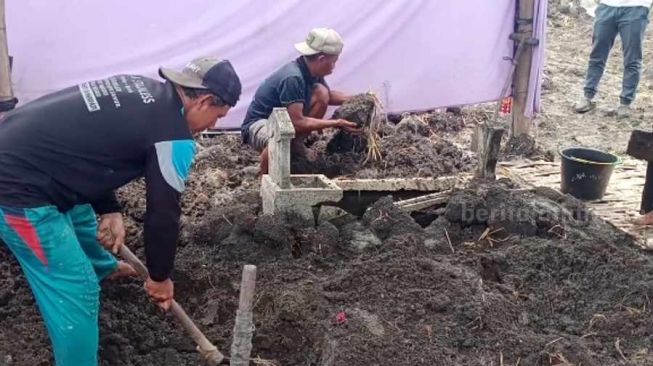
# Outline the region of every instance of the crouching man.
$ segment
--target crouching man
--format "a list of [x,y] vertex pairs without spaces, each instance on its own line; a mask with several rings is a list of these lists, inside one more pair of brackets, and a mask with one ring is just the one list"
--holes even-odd
[[332,74],[343,48],[343,41],[340,35],[334,30],[326,28],[316,28],[311,31],[305,41],[294,45],[301,56],[277,70],[260,85],[249,107],[244,121],[241,127],[242,140],[261,153],[261,174],[268,174],[268,158],[267,143],[271,133],[267,128],[267,121],[274,108],[286,107],[297,135],[292,143],[291,154],[305,154],[304,140],[312,131],[321,131],[327,128],[341,128],[348,132],[358,133],[357,124],[342,119],[336,120],[324,120],[328,105],[340,105],[350,98],[344,94],[330,89],[323,77]]

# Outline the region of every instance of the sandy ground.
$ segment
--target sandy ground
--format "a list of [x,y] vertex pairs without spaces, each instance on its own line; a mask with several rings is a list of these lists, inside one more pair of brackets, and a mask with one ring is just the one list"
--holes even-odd
[[591,44],[593,19],[586,14],[562,14],[559,10],[558,1],[551,0],[548,26],[548,46],[546,57],[545,74],[548,80],[543,91],[543,111],[537,120],[538,126],[536,133],[539,143],[549,149],[557,150],[559,146],[564,147],[578,145],[603,149],[620,154],[625,151],[632,128],[650,129],[653,115],[653,33],[649,30],[646,35],[643,65],[644,72],[633,108],[633,116],[628,119],[619,121],[609,113],[618,106],[623,70],[623,60],[620,41],[618,37],[609,59],[596,99],[598,108],[586,114],[577,114],[572,111],[573,104],[581,97]]

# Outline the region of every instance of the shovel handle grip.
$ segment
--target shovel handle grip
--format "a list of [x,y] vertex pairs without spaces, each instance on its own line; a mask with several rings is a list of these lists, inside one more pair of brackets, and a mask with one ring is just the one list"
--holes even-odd
[[[224,357],[210,341],[205,336],[192,320],[181,306],[173,299],[170,310],[171,312],[179,322],[188,335],[194,340],[198,347],[198,351],[206,358],[217,359],[215,358],[223,359]],[[132,265],[139,275],[145,279],[149,278],[149,273],[145,265],[140,260],[127,246],[123,245],[120,250],[120,255]]]
[[123,245],[120,250],[120,254],[128,263],[132,265],[139,275],[145,279],[149,278],[149,273],[146,267],[140,260],[127,246]]

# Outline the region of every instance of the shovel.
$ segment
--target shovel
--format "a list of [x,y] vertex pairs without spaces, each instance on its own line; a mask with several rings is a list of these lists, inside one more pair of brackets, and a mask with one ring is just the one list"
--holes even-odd
[[[205,336],[195,324],[179,304],[173,298],[170,311],[177,319],[186,332],[194,341],[197,345],[197,350],[203,356],[208,366],[217,366],[224,360],[224,356]],[[132,265],[142,278],[146,279],[150,277],[147,269],[144,265],[138,258],[127,246],[123,245],[120,250],[120,255]]]

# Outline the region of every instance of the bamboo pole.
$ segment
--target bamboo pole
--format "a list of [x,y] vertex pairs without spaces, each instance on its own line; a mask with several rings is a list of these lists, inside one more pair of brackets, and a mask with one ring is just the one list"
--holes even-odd
[[[15,103],[11,82],[10,59],[9,61],[8,46],[6,33],[5,10],[5,0],[0,0],[0,111],[12,109]],[[4,103],[9,104],[4,108],[2,108]]]
[[[527,100],[531,67],[533,56],[533,47],[527,47],[519,56],[513,82],[513,100],[512,119],[511,136],[515,137],[520,135],[529,134],[532,126],[532,119],[524,116]],[[518,21],[517,32],[519,39],[529,39],[533,37],[534,19],[534,0],[519,0]]]

